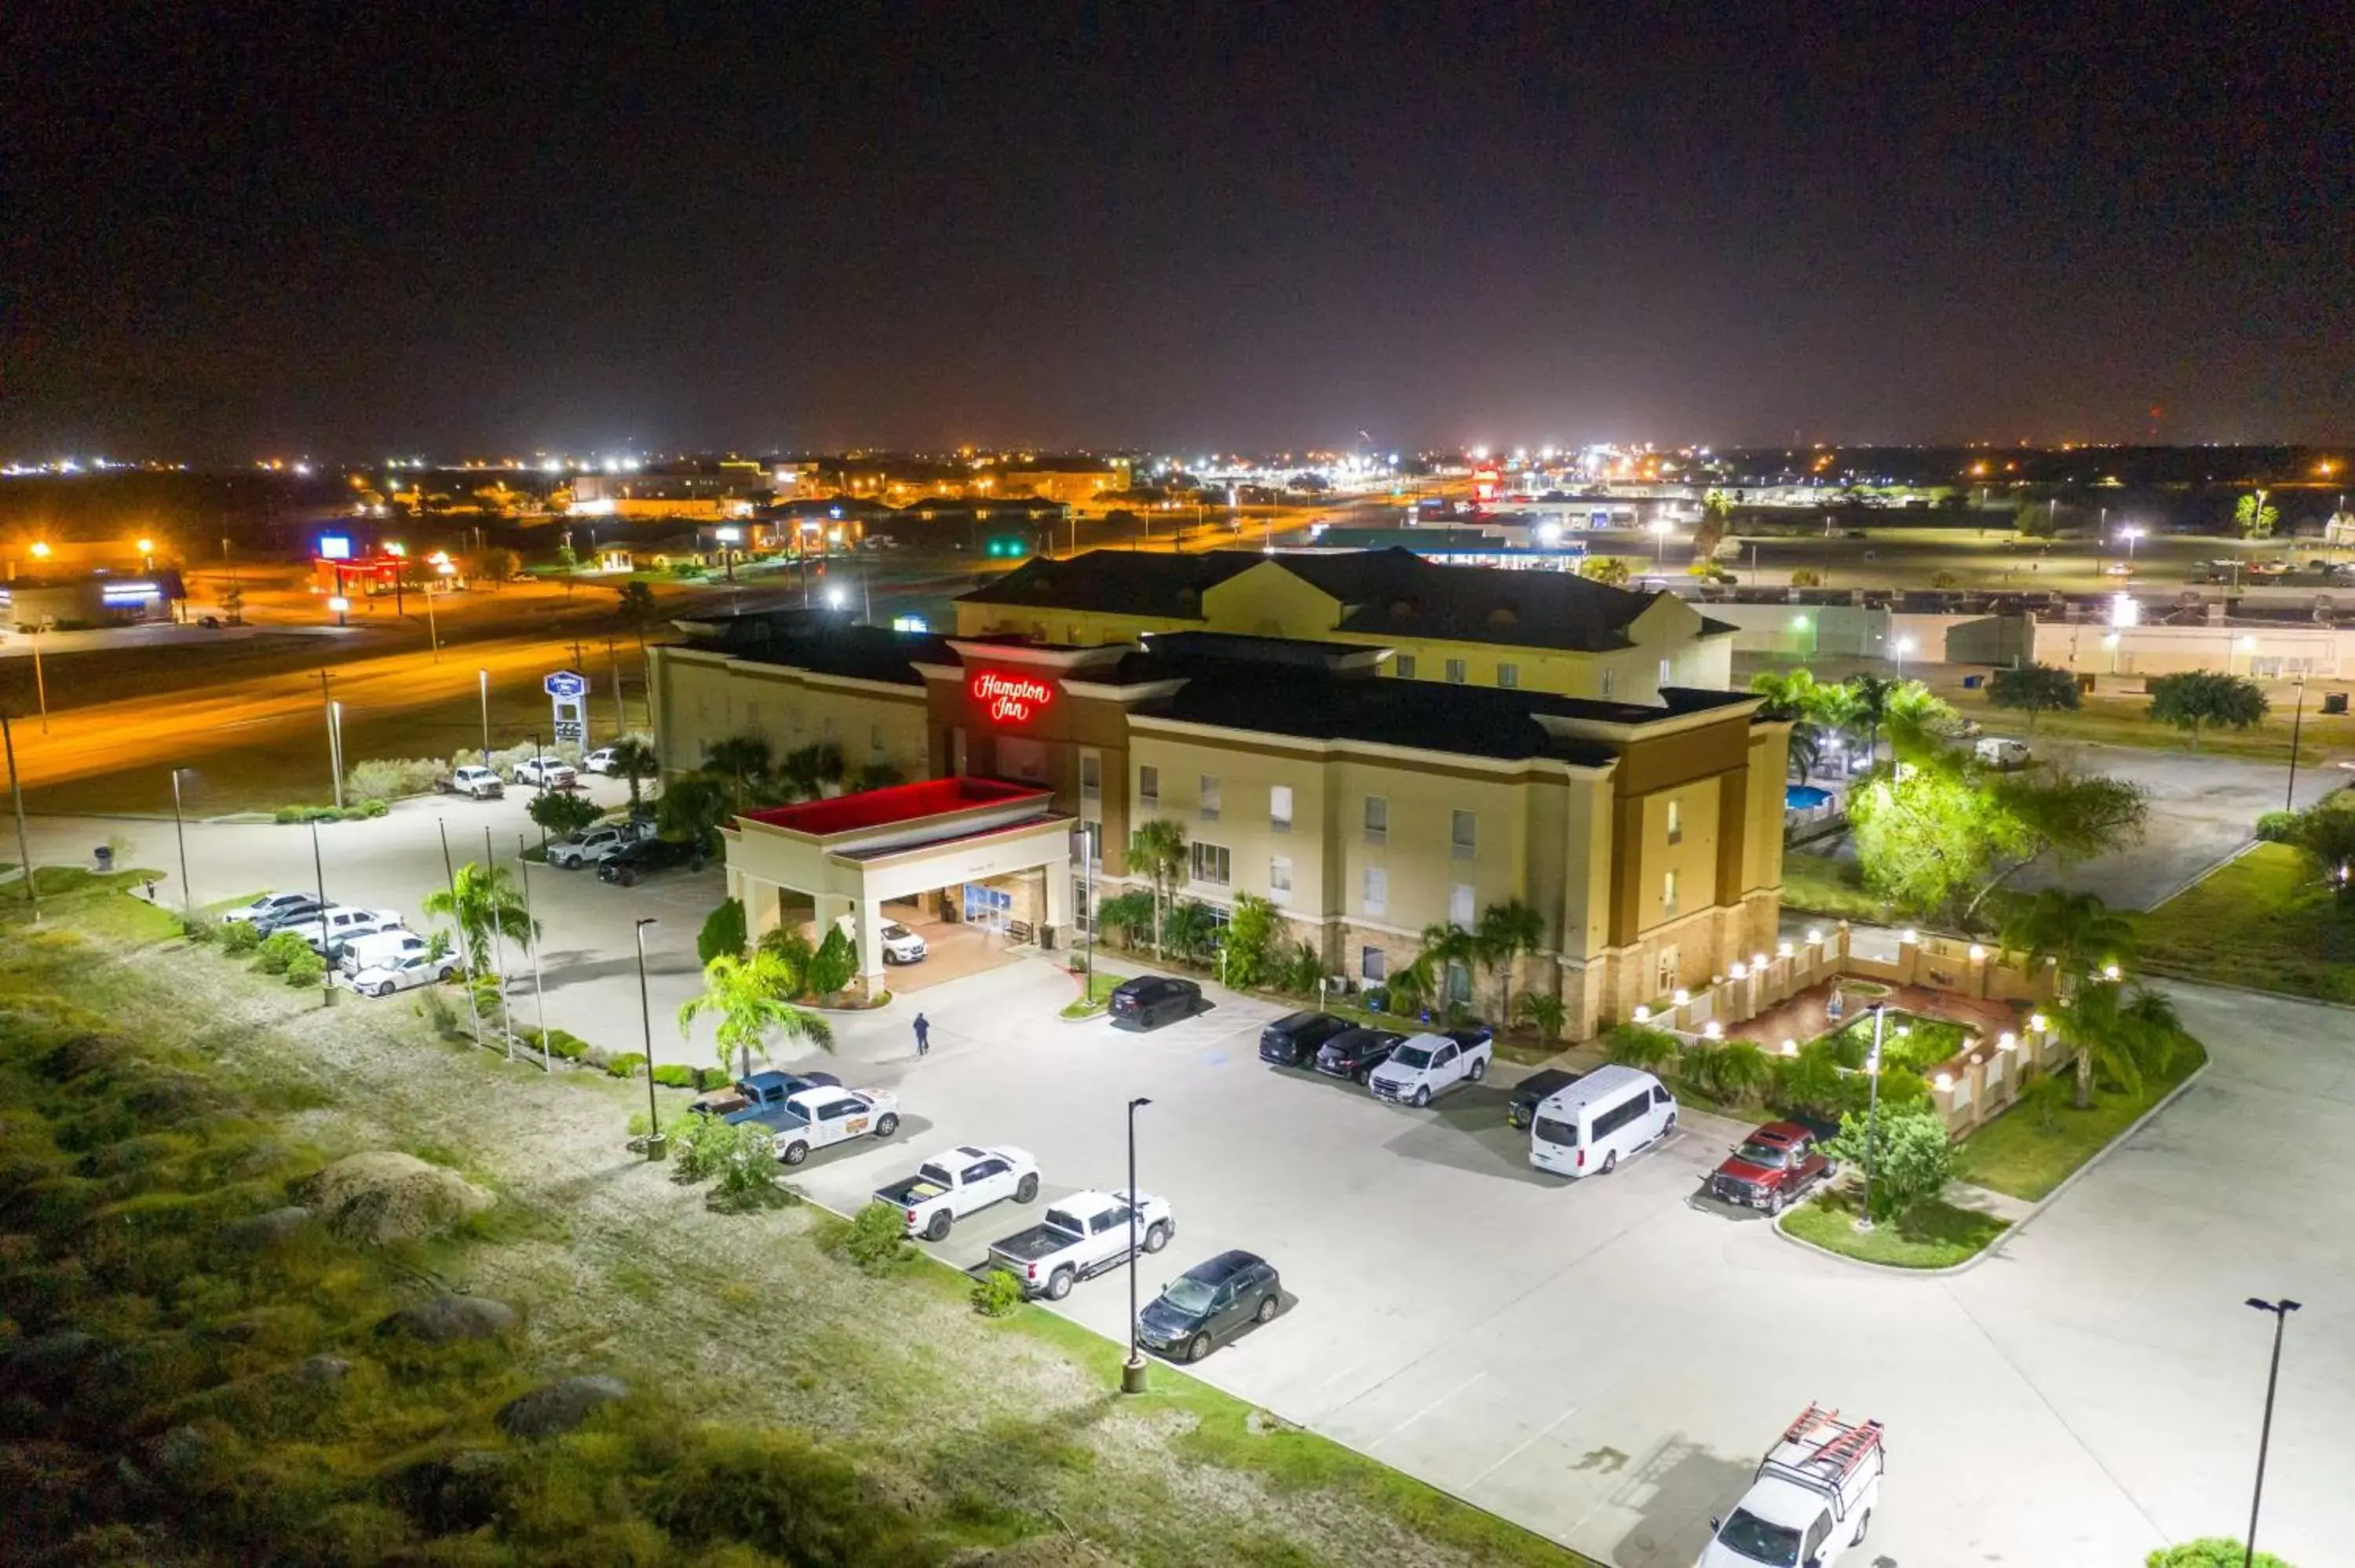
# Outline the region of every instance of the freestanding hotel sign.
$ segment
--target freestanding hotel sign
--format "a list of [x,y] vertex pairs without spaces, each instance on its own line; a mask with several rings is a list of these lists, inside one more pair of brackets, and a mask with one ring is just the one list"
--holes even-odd
[[970,695],[995,724],[1025,725],[1055,700],[1056,689],[1052,683],[1034,676],[986,670],[975,673],[969,682]]
[[553,714],[553,736],[556,741],[585,746],[587,736],[585,704],[591,684],[583,674],[569,671],[560,671],[544,676],[543,686],[551,699]]

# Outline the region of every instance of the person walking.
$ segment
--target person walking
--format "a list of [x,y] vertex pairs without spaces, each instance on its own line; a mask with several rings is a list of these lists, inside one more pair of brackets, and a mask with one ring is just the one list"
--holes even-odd
[[913,1020],[913,1029],[919,1058],[928,1055],[929,1046],[929,1021],[921,1011]]

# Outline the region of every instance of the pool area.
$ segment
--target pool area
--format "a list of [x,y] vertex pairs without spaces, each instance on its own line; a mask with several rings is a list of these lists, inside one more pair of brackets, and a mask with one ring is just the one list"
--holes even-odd
[[1805,810],[1819,808],[1828,803],[1833,799],[1829,790],[1808,785],[1790,785],[1785,789],[1785,804],[1787,810]]

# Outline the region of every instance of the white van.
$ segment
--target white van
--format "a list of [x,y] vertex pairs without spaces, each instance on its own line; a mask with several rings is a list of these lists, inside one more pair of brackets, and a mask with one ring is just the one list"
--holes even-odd
[[432,948],[429,938],[405,929],[396,928],[360,936],[343,944],[337,966],[346,976],[357,974],[361,969],[381,965],[389,966],[407,958],[426,956]]
[[1674,1097],[1653,1074],[1627,1066],[1613,1065],[1598,1068],[1540,1103],[1531,1125],[1530,1164],[1540,1170],[1574,1178],[1614,1171],[1620,1159],[1665,1138],[1676,1127],[1678,1107]]

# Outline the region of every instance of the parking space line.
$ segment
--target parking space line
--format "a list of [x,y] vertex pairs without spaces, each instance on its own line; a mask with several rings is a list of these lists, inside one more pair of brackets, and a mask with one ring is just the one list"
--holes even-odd
[[1454,1398],[1487,1375],[1487,1369],[1476,1372],[1443,1395],[1428,1403],[1366,1446],[1368,1453],[1387,1442],[1407,1427]]
[[1508,1464],[1539,1441],[1550,1436],[1551,1432],[1581,1409],[1579,1404],[1572,1404],[1544,1427],[1522,1441],[1464,1485],[1463,1491],[1467,1494],[1497,1470]]

